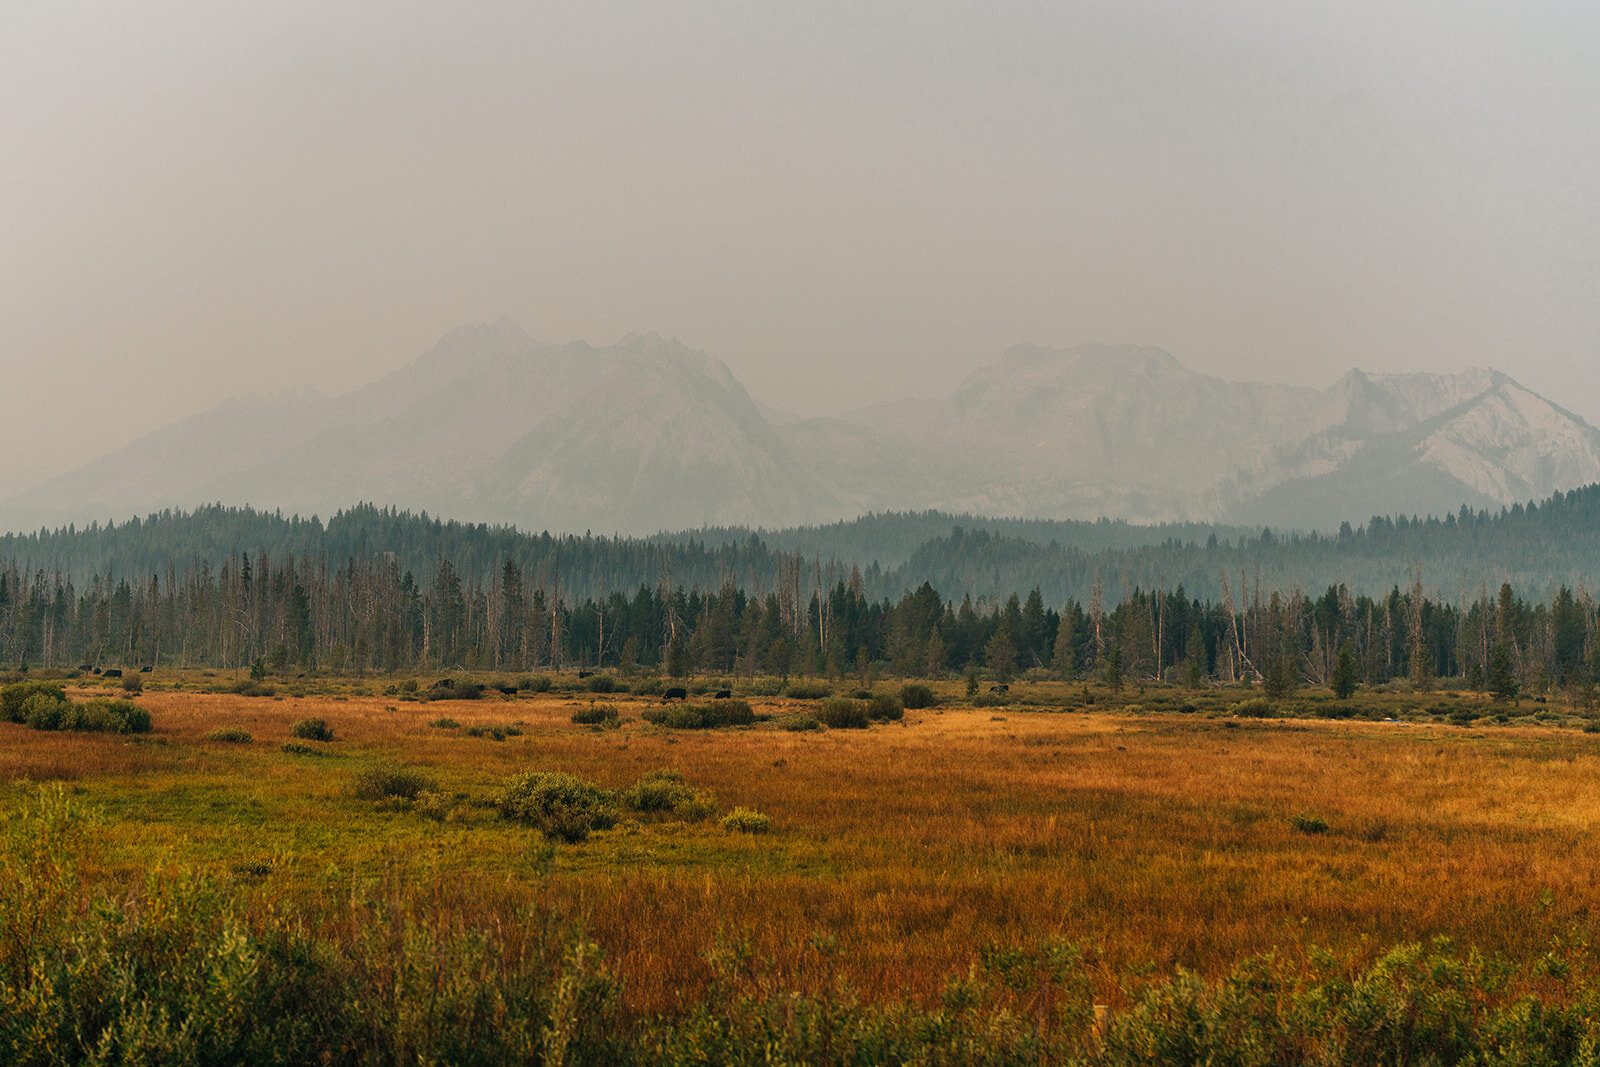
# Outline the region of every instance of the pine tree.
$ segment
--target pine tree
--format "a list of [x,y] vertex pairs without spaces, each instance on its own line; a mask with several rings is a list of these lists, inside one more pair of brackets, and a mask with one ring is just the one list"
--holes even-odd
[[1354,652],[1350,642],[1347,638],[1340,647],[1331,680],[1331,685],[1336,697],[1341,700],[1348,700],[1354,693],[1357,683],[1357,671]]
[[1508,702],[1514,700],[1520,687],[1515,679],[1511,651],[1503,641],[1496,644],[1491,655],[1487,677],[1488,690],[1497,702]]

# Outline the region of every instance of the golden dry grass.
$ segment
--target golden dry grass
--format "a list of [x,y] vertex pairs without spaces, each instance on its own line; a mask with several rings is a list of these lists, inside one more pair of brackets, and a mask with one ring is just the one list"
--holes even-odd
[[[1439,934],[1528,961],[1587,922],[1600,902],[1593,831],[1600,822],[1600,737],[1573,731],[1313,720],[1238,720],[1106,710],[944,707],[865,731],[786,732],[772,728],[668,732],[638,721],[649,700],[616,696],[625,724],[616,731],[573,726],[569,717],[588,697],[401,703],[390,697],[261,698],[153,690],[139,699],[155,718],[155,733],[141,738],[41,733],[0,723],[0,804],[15,804],[31,780],[63,778],[105,809],[106,878],[173,860],[236,873],[253,899],[315,902],[363,880],[402,880],[438,897],[439,909],[487,923],[508,903],[532,898],[585,919],[637,1011],[667,1009],[697,995],[711,975],[707,953],[748,943],[754,966],[771,966],[800,988],[826,988],[841,977],[868,997],[933,996],[987,946],[1058,936],[1086,945],[1097,999],[1115,1005],[1179,965],[1215,976],[1256,951],[1301,952],[1313,944],[1356,955]],[[770,814],[773,834],[729,835],[713,821],[633,820],[552,854],[531,833],[468,805],[460,821],[441,823],[353,798],[348,784],[358,770],[381,760],[425,768],[446,790],[481,799],[507,774],[528,769],[567,770],[613,788],[667,766],[720,799]],[[283,753],[291,722],[311,715],[333,725],[335,757]],[[523,723],[524,734],[498,742],[427,725],[443,714],[465,723]],[[249,746],[206,741],[204,735],[222,725],[251,731]],[[1326,820],[1323,834],[1295,828],[1297,813]],[[756,699],[757,712],[781,714],[801,705]]]

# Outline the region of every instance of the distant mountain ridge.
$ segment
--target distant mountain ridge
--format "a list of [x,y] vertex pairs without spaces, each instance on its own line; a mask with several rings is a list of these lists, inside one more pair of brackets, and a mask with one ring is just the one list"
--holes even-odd
[[221,502],[325,516],[358,501],[528,528],[634,534],[710,526],[783,527],[848,519],[872,511],[940,511],[1040,519],[1118,518],[1138,522],[1222,522],[1324,530],[1374,514],[1445,514],[1461,506],[1495,508],[1600,481],[1600,431],[1497,371],[1476,368],[1456,374],[1348,374],[1325,389],[1229,381],[1195,372],[1161,349],[1128,345],[1016,346],[971,374],[949,399],[881,403],[840,418],[793,418],[757,403],[722,361],[657,335],[631,336],[611,346],[539,342],[505,319],[454,330],[417,360],[363,388],[334,399],[306,390],[237,399],[143,437],[87,465],[0,502],[0,528],[25,529]]

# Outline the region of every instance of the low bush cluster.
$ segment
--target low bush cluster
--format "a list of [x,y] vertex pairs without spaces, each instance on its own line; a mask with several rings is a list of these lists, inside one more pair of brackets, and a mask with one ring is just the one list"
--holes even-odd
[[571,717],[573,724],[615,727],[621,723],[617,706],[610,703],[595,703],[586,708],[582,708],[574,712]]
[[461,724],[455,719],[448,717],[442,717],[432,720],[428,723],[429,727],[437,729],[459,729]]
[[902,686],[900,693],[900,698],[905,709],[918,710],[933,707],[936,703],[936,698],[934,692],[930,686],[920,683],[909,683]]
[[519,736],[523,733],[521,727],[511,724],[474,724],[466,728],[465,735],[476,738],[487,738],[497,741],[504,741],[507,736]]
[[333,731],[327,722],[320,718],[309,718],[295,721],[291,727],[291,736],[298,739],[325,742],[331,742],[334,737]]
[[617,692],[621,687],[614,675],[607,673],[597,673],[585,680],[585,686],[589,692],[597,694],[612,694]]
[[517,775],[507,780],[494,797],[494,803],[501,816],[536,828],[548,837],[570,843],[585,840],[592,830],[608,829],[615,825],[616,813],[612,795],[607,791],[579,777],[563,772],[531,772]]
[[217,728],[206,735],[206,739],[211,741],[240,744],[246,744],[252,741],[252,735],[244,729],[235,727]]
[[784,690],[784,695],[790,699],[803,700],[818,700],[826,698],[832,695],[832,687],[825,682],[801,680],[791,680]]
[[1277,711],[1272,702],[1264,698],[1253,698],[1232,705],[1230,710],[1234,716],[1246,718],[1272,718],[1277,716]]
[[701,704],[677,704],[644,711],[642,716],[647,722],[672,729],[703,729],[754,724],[755,720],[754,712],[747,701],[740,699],[723,699]]
[[785,716],[777,720],[777,727],[783,730],[793,732],[804,732],[820,729],[821,725],[817,717],[811,714],[798,713]]
[[549,692],[552,686],[552,679],[547,675],[539,674],[521,677],[517,680],[516,686],[519,691],[541,693]]
[[897,721],[903,718],[904,708],[900,697],[891,693],[872,693],[867,701],[866,714],[870,720],[880,722]]
[[832,729],[865,729],[869,722],[866,710],[862,702],[853,699],[840,697],[829,697],[822,702],[816,714],[817,720]]
[[360,799],[373,800],[397,799],[414,800],[420,793],[436,791],[437,786],[433,779],[419,770],[399,766],[386,765],[364,769],[357,773],[352,783],[352,793]]
[[755,834],[764,834],[770,830],[771,821],[768,816],[752,809],[737,807],[721,820],[721,826],[725,831]]
[[128,734],[149,732],[152,727],[151,716],[147,711],[128,701],[97,698],[84,702],[70,700],[60,686],[47,681],[28,681],[0,687],[0,719],[25,725],[40,731],[68,731]]

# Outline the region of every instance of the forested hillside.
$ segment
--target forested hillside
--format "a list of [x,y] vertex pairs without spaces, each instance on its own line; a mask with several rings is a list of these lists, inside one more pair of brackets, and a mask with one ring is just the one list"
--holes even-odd
[[[0,540],[0,662],[16,665],[201,665],[309,670],[530,669],[575,665],[716,673],[844,673],[882,669],[909,676],[981,669],[997,680],[1031,668],[1076,676],[1263,678],[1278,690],[1343,674],[1370,682],[1457,676],[1502,689],[1591,683],[1598,619],[1588,583],[1596,562],[1600,488],[1495,515],[1461,513],[1442,520],[1378,520],[1332,537],[1215,539],[1098,551],[958,528],[923,545],[892,569],[775,550],[754,535],[721,543],[537,536],[361,507],[322,523],[215,507],[109,527]],[[1440,570],[1473,575],[1471,589],[1437,591]]]

